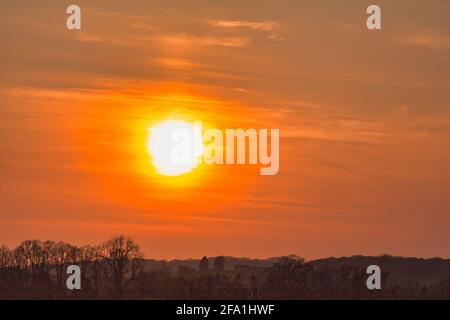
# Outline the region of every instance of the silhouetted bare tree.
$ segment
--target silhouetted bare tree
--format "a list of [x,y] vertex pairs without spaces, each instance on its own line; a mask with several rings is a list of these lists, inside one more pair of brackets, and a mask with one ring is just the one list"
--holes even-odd
[[266,283],[269,287],[272,293],[279,297],[289,298],[300,297],[304,297],[311,275],[312,268],[304,263],[304,259],[294,255],[280,257],[278,262],[274,263],[272,267],[270,268]]
[[124,291],[137,276],[142,270],[143,255],[139,249],[139,246],[130,238],[122,236],[118,236],[106,242],[102,247],[102,253],[106,263],[106,270],[105,274],[107,278],[112,285],[114,291],[120,296],[122,295]]
[[225,268],[225,258],[222,256],[218,256],[220,257],[216,257],[214,261],[214,265],[213,267],[215,272],[218,273],[223,273]]
[[202,274],[207,274],[209,271],[209,262],[207,257],[205,256],[200,260],[199,265],[199,269]]

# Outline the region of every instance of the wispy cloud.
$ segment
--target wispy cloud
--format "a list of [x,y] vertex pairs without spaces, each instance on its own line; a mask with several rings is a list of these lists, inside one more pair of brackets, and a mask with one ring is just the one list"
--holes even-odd
[[435,31],[431,29],[427,29],[414,34],[408,35],[404,40],[405,43],[417,46],[438,49],[444,47],[450,46],[450,35],[442,34]]
[[248,45],[249,39],[245,37],[227,37],[205,36],[183,35],[176,35],[172,36],[165,36],[160,38],[160,40],[170,43],[174,45],[189,45],[212,46],[237,47],[244,47]]
[[268,31],[270,31],[280,27],[280,24],[276,22],[272,21],[255,22],[251,21],[233,20],[218,20],[214,21],[211,21],[212,25],[217,27],[228,28],[247,28],[255,30]]
[[284,39],[279,33],[281,26],[278,22],[272,21],[256,21],[234,20],[214,20],[208,22],[215,27],[231,30],[235,30],[240,29],[257,31],[262,32],[267,34],[267,39],[273,41],[280,41]]
[[160,58],[156,59],[153,59],[153,61],[162,66],[167,68],[174,69],[184,70],[189,69],[193,69],[193,68],[201,66],[201,65],[196,63],[185,60],[180,59],[166,58]]

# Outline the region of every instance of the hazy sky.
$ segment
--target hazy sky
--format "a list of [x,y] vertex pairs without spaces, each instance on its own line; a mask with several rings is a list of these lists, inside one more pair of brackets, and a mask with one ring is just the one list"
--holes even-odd
[[[12,246],[27,238],[62,240],[77,244],[97,243],[117,234],[130,235],[140,244],[147,257],[174,258],[226,255],[264,257],[293,253],[309,258],[358,254],[382,254],[450,257],[450,18],[450,1],[375,1],[382,9],[382,31],[368,31],[365,24],[367,1],[65,1],[0,1],[0,242]],[[258,176],[258,168],[238,166],[202,166],[187,176],[186,183],[177,184],[154,174],[144,145],[149,126],[167,118],[205,121],[221,128],[281,128],[280,174],[273,176]],[[82,30],[66,30],[66,6],[78,3],[82,12]]]

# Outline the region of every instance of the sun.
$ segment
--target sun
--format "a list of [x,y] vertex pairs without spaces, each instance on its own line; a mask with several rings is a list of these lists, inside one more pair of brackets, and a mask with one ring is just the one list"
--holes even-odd
[[151,162],[155,168],[157,173],[166,176],[178,176],[190,172],[199,164],[202,153],[203,146],[200,126],[183,121],[177,120],[166,120],[160,122],[148,129],[147,144],[147,151],[151,158]]

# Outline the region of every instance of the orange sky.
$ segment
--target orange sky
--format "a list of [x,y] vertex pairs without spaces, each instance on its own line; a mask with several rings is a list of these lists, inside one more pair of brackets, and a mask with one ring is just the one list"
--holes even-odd
[[[118,234],[130,235],[139,243],[148,258],[179,258],[224,255],[264,257],[293,253],[309,258],[358,254],[382,254],[450,257],[450,170],[450,36],[449,3],[444,1],[376,1],[382,7],[383,31],[368,31],[365,26],[366,1],[259,1],[76,1],[82,9],[82,30],[69,32],[65,27],[67,0],[32,3],[12,2],[0,4],[0,242],[12,247],[25,238],[64,240],[78,245],[96,243]],[[144,144],[148,128],[159,121],[172,118],[192,121],[199,120],[219,128],[281,128],[280,173],[275,176],[259,176],[259,168],[244,166],[201,166],[183,178],[183,184],[154,173]]]

